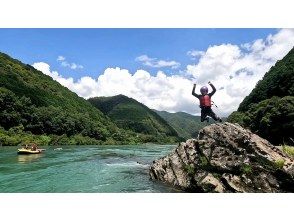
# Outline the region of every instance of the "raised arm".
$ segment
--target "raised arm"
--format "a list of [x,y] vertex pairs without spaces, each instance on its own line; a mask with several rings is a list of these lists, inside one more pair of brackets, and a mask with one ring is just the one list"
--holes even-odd
[[209,81],[208,83],[211,87],[213,91],[210,93],[209,94],[210,96],[214,95],[214,94],[216,91],[216,89],[213,84]]
[[192,95],[198,98],[201,96],[195,93],[196,84],[193,85]]

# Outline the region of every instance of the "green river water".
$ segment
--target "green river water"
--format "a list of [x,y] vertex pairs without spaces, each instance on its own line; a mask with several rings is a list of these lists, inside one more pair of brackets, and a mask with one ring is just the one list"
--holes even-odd
[[[148,169],[152,161],[171,152],[176,147],[171,145],[138,145],[136,146],[65,146],[43,147],[47,150],[41,154],[31,155],[17,155],[17,147],[0,147],[0,193],[14,193],[18,192],[23,193],[31,192],[44,193],[52,193],[56,192],[60,193],[81,192],[85,193],[106,192],[111,192],[115,193],[122,192],[176,192],[175,190],[163,184],[149,180]],[[55,148],[63,148],[58,150]]]

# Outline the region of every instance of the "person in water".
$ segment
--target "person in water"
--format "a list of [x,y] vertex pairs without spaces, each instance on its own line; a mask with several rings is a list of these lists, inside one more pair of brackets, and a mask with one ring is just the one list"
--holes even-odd
[[211,117],[216,121],[222,122],[221,118],[219,117],[212,111],[211,106],[211,98],[214,94],[216,91],[215,87],[214,86],[211,82],[208,82],[208,83],[211,87],[213,91],[210,93],[208,93],[208,88],[205,86],[201,87],[200,91],[201,93],[201,95],[195,93],[196,84],[193,85],[192,95],[198,98],[200,102],[201,114],[201,122],[205,121],[209,122],[209,116]]

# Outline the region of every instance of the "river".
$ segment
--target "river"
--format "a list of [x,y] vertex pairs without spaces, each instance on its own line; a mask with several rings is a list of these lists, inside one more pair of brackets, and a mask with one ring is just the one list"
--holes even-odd
[[114,193],[125,192],[176,192],[176,190],[170,187],[156,181],[150,181],[148,173],[149,165],[154,160],[171,152],[176,147],[171,145],[153,145],[122,146],[65,146],[43,147],[47,150],[40,154],[30,155],[17,155],[17,147],[0,147],[0,193],[27,193],[31,192],[40,193],[72,193],[76,192],[87,193],[110,192]]

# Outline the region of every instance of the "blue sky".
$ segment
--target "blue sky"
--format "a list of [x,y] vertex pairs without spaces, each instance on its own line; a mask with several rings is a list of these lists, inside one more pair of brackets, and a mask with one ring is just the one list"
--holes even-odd
[[[108,67],[116,67],[125,68],[133,72],[139,69],[144,69],[155,75],[159,68],[144,66],[141,62],[135,61],[136,57],[146,54],[149,57],[169,61],[173,60],[181,64],[177,70],[172,70],[168,67],[160,68],[168,74],[184,69],[192,60],[187,56],[187,52],[191,50],[201,50],[205,51],[210,45],[216,45],[228,43],[238,45],[256,40],[260,38],[264,38],[271,33],[274,34],[278,31],[275,29],[0,29],[0,51],[8,54],[15,58],[20,59],[22,62],[32,64],[36,62],[42,61],[50,64],[51,68],[59,72],[64,76],[77,79],[85,75],[96,77]],[[60,55],[64,56],[67,62],[84,66],[75,70],[62,66],[56,59]]]
[[121,94],[131,97],[154,109],[175,112],[183,111],[192,114],[199,114],[198,100],[191,95],[193,84],[197,82],[197,90],[209,81],[213,82],[217,90],[213,98],[218,107],[217,114],[225,117],[238,108],[240,103],[252,90],[256,84],[264,75],[278,60],[283,58],[294,46],[294,29],[0,29],[0,51],[31,65],[54,79],[80,96],[86,98],[98,96],[111,96]]

